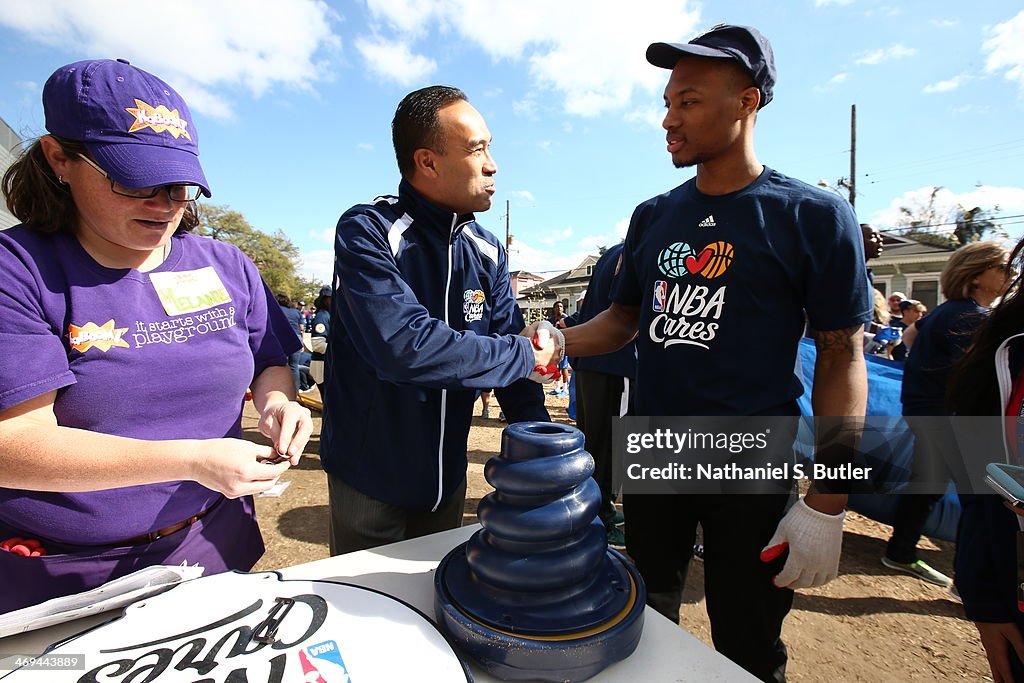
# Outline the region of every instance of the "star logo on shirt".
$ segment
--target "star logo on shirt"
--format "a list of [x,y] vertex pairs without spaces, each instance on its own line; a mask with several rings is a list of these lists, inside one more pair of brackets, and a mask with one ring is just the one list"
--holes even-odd
[[83,354],[91,348],[95,347],[104,352],[108,351],[114,347],[122,347],[127,348],[131,346],[122,338],[129,328],[115,328],[115,322],[112,318],[100,327],[91,321],[81,326],[69,324],[68,333],[71,348]]

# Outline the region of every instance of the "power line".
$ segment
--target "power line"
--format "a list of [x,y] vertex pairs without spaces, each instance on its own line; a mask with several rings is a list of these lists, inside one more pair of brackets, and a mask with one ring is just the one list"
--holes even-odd
[[997,152],[1002,156],[1008,147],[1024,146],[1024,139],[1019,139],[993,145],[939,155],[934,157],[930,157],[877,168],[863,175],[869,176],[879,172],[894,169],[899,169],[935,163],[944,163],[953,159]]

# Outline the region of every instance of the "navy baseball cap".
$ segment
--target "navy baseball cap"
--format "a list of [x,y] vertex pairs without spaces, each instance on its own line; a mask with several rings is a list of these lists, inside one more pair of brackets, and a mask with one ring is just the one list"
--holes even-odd
[[773,52],[769,40],[753,27],[720,24],[684,44],[668,43],[653,43],[647,49],[646,58],[653,66],[673,70],[680,58],[687,56],[732,59],[738,62],[748,71],[761,94],[760,109],[772,100],[776,74]]
[[191,184],[200,186],[204,195],[212,195],[199,161],[198,135],[185,101],[167,83],[122,59],[81,61],[60,67],[46,81],[42,95],[46,130],[59,137],[84,143],[94,160],[113,180],[127,188],[137,189],[173,184]]

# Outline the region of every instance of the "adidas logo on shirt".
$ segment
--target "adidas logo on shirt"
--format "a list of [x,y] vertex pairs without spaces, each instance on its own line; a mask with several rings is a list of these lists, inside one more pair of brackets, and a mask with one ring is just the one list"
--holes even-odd
[[698,224],[698,227],[706,228],[715,227],[717,225],[713,216],[714,215],[710,215],[707,217]]

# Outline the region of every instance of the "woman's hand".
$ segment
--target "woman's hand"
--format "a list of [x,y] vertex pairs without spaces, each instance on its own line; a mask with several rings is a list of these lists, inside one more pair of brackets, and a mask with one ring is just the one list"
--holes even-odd
[[264,406],[259,422],[259,431],[270,439],[278,456],[287,458],[292,466],[297,465],[312,432],[313,426],[310,410],[294,401],[275,401]]
[[179,442],[189,449],[195,444],[190,475],[190,479],[229,498],[258,494],[272,487],[290,465],[288,461],[276,462],[277,455],[272,447],[253,443],[242,439],[222,438]]

